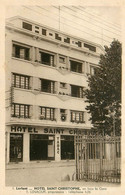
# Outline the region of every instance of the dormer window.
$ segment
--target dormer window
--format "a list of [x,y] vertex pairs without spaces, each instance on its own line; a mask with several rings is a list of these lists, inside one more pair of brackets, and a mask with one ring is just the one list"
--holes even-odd
[[24,29],[32,31],[32,25],[28,23],[24,22],[23,23],[23,27]]

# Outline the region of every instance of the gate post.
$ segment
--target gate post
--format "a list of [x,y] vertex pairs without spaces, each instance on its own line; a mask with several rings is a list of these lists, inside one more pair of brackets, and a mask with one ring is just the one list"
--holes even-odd
[[85,178],[87,182],[88,178],[88,151],[87,144],[87,140],[86,140],[87,138],[88,140],[88,135],[86,139],[85,139]]
[[102,180],[103,176],[103,166],[102,168],[103,164],[103,145],[102,147],[103,142],[100,136],[100,180]]

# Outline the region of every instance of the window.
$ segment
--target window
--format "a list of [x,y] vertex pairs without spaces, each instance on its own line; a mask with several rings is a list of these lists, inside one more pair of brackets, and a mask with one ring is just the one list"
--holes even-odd
[[66,59],[65,57],[61,57],[60,55],[59,60],[60,63],[65,63]]
[[42,119],[49,120],[55,120],[55,109],[54,108],[44,107],[40,107],[40,115],[41,113],[40,117],[41,121]]
[[66,114],[67,116],[66,111],[65,109],[60,109],[60,113],[61,121],[64,121],[62,122],[66,121]]
[[39,29],[39,27],[37,26],[34,27],[37,29]]
[[80,111],[71,111],[71,122],[75,122],[78,123],[76,122],[80,123],[84,123],[84,112]]
[[93,75],[95,74],[95,69],[97,69],[93,66],[90,66],[90,74]]
[[30,53],[30,48],[25,47],[20,45],[14,44],[13,45],[13,57],[19,58],[27,60],[31,60],[29,59]]
[[82,73],[82,63],[75,61],[70,60],[70,67],[71,71],[75,72]]
[[35,33],[39,33],[39,31],[37,30],[35,30]]
[[78,41],[78,47],[81,47],[82,45],[80,41]]
[[12,117],[25,118],[29,118],[29,110],[30,106],[28,105],[18,104],[14,103],[13,105],[12,103]]
[[41,58],[41,63],[46,65],[53,66],[54,66],[54,55],[48,54],[49,53],[40,52]]
[[53,36],[53,34],[51,33],[48,34],[51,36]]
[[72,85],[71,86],[71,96],[74,97],[83,98],[83,87]]
[[70,43],[70,38],[66,37],[68,38],[64,38],[64,42],[66,43]]
[[29,89],[29,85],[30,77],[29,76],[21,75],[13,73],[12,78],[12,84],[13,86],[18,88]]
[[55,34],[55,39],[56,39],[61,41],[61,37],[59,37],[59,36],[56,32]]
[[24,22],[23,23],[23,28],[28,30],[32,31],[32,25],[28,23]]
[[96,52],[96,47],[93,46],[88,44],[84,43],[84,47],[88,48],[90,51]]
[[61,81],[60,86],[62,88],[66,88],[66,83],[62,83]]
[[54,89],[55,87],[54,86],[55,82],[53,81],[48,80],[44,79],[41,79],[41,91],[49,93],[55,93]]
[[45,35],[46,37],[46,30],[44,29],[42,29],[42,35]]

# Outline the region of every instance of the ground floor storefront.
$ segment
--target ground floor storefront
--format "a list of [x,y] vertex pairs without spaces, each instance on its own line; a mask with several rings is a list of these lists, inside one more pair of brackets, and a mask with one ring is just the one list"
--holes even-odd
[[26,163],[34,161],[44,161],[42,160],[52,161],[71,160],[75,159],[75,148],[74,143],[75,135],[76,135],[78,131],[82,131],[82,130],[66,128],[44,127],[33,127],[17,125],[13,125],[11,126],[7,126],[6,137],[6,161],[7,163],[14,162],[22,162]]

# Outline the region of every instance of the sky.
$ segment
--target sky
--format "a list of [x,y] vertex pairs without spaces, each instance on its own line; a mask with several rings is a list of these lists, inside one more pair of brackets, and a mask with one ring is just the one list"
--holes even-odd
[[10,6],[6,7],[6,18],[8,18],[14,16],[19,15],[32,20],[46,26],[51,27],[55,29],[81,38],[86,39],[91,41],[102,45],[102,46],[110,44],[114,38],[119,40],[120,42],[121,40],[121,11],[120,7],[116,6],[113,7],[109,6],[104,7],[104,6],[99,7],[89,6],[86,7],[82,6],[29,6],[25,5],[23,6]]

